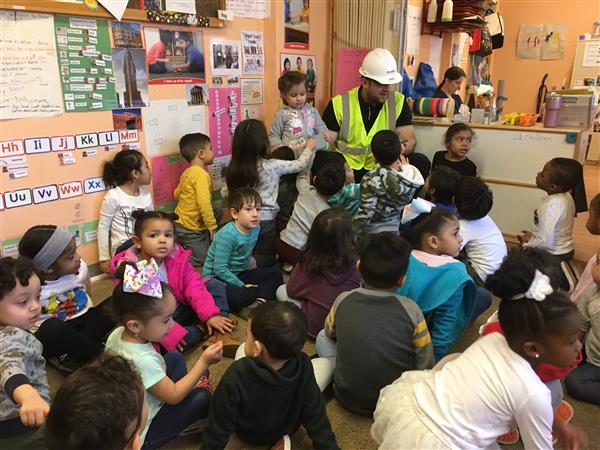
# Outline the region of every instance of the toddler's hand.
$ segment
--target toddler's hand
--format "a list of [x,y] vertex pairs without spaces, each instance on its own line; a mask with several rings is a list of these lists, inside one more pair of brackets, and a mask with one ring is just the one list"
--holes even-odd
[[305,147],[308,150],[314,152],[316,149],[316,142],[314,138],[310,138],[306,140]]
[[215,315],[207,320],[206,323],[208,330],[208,334],[212,335],[215,330],[221,333],[226,333],[231,332],[235,329],[235,325],[231,319],[219,315]]
[[218,341],[205,349],[201,356],[198,360],[197,364],[203,362],[207,366],[209,366],[220,361],[222,359],[223,351],[223,341]]
[[39,427],[43,425],[49,412],[49,404],[35,391],[32,393],[27,395],[22,404],[19,413],[21,421],[25,426],[32,427]]
[[408,165],[409,163],[408,158],[402,154],[401,154],[399,158],[400,165]]
[[110,261],[108,260],[106,261],[101,261],[99,262],[100,268],[103,273],[110,274]]
[[561,448],[567,450],[577,450],[581,448],[588,448],[588,438],[586,433],[582,430],[572,425],[563,423],[563,426],[553,427],[555,428],[554,432],[558,438]]
[[324,140],[328,143],[332,142],[332,135],[328,132],[323,132]]
[[523,244],[527,242],[532,238],[532,234],[531,232],[526,230],[522,230],[522,234],[517,236],[520,243],[521,244]]
[[210,239],[211,241],[214,240],[214,235],[215,237],[216,230],[208,230],[209,232]]

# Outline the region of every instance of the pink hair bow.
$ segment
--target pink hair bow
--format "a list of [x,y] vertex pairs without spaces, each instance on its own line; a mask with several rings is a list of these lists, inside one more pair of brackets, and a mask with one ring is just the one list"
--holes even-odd
[[430,213],[432,209],[435,205],[427,200],[417,197],[412,200],[411,203],[404,206],[402,213],[401,223],[405,224],[413,220],[423,213]]
[[164,278],[155,261],[152,257],[149,262],[143,260],[136,263],[136,267],[128,264],[125,268],[123,278],[124,292],[136,292],[140,294],[157,298],[162,298],[162,293],[161,282]]

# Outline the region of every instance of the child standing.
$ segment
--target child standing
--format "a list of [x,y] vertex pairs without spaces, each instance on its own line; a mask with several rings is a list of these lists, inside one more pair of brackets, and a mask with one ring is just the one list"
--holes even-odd
[[229,199],[230,212],[234,220],[229,222],[217,232],[208,252],[208,256],[203,269],[203,276],[217,278],[226,284],[228,303],[235,312],[256,302],[263,302],[276,299],[276,289],[284,282],[278,267],[252,267],[251,256],[259,235],[262,203],[260,195],[254,190],[249,188],[240,188],[233,191]]
[[[211,393],[211,389],[206,376],[208,367],[221,359],[223,346],[221,342],[217,342],[206,349],[188,373],[183,354],[176,351],[168,352],[163,356],[151,345],[163,340],[173,326],[173,314],[176,310],[177,302],[169,286],[161,281],[157,274],[147,274],[140,286],[136,284],[135,279],[139,273],[133,266],[129,265],[124,268],[125,281],[116,286],[113,295],[115,312],[121,325],[112,332],[105,345],[108,350],[129,360],[133,363],[140,375],[146,392],[146,400],[148,404],[148,415],[141,437],[144,450],[159,448],[175,438],[187,427],[208,415]],[[132,271],[133,280],[127,278],[128,271]],[[146,294],[139,293],[140,287],[144,287]]]
[[49,410],[50,396],[45,370],[45,362],[42,356],[42,344],[28,331],[37,321],[41,312],[39,297],[40,291],[40,280],[34,271],[33,263],[24,258],[15,259],[10,257],[0,258],[0,447],[7,449],[43,449],[41,427],[44,423]]
[[448,128],[444,136],[444,143],[446,150],[439,151],[435,153],[432,163],[432,169],[441,165],[449,167],[464,176],[476,176],[477,166],[466,156],[471,148],[472,140],[475,133],[466,123],[455,123]]
[[[494,294],[500,297],[499,318],[504,334],[492,333],[478,340],[456,359],[437,366],[431,371],[406,372],[391,385],[382,390],[374,416],[372,435],[382,448],[396,448],[398,441],[408,448],[420,449],[463,448],[494,448],[496,437],[507,432],[515,422],[519,427],[525,448],[552,449],[553,412],[551,402],[551,393],[534,371],[542,363],[566,368],[574,363],[581,348],[576,336],[580,326],[580,317],[575,305],[562,294],[553,291],[547,277],[534,267],[523,254],[523,262],[506,264],[487,280]],[[585,437],[574,427],[556,421],[554,430],[563,448],[578,448],[585,445]],[[465,382],[472,388],[465,389]]]
[[19,254],[31,259],[43,282],[40,297],[42,311],[32,330],[43,345],[43,352],[48,361],[59,369],[65,371],[71,371],[100,354],[103,349],[102,341],[115,325],[109,314],[110,302],[106,301],[96,307],[92,307],[90,278],[87,265],[78,254],[74,235],[66,230],[52,225],[38,225],[27,230],[19,243]]
[[314,138],[317,143],[317,150],[327,149],[328,131],[316,108],[307,103],[307,76],[297,71],[292,71],[281,76],[278,81],[278,87],[284,104],[279,110],[273,120],[271,129],[269,133],[269,138],[271,149],[275,149],[283,145],[289,146],[298,155],[305,146],[306,142],[309,138]]
[[44,434],[44,442],[49,450],[73,450],[92,449],[139,450],[142,445],[140,435],[145,427],[148,411],[144,386],[136,369],[123,357],[105,353],[91,363],[79,369],[65,380],[56,394],[46,424]]
[[308,335],[314,338],[322,330],[325,319],[336,297],[343,292],[360,287],[361,278],[356,267],[356,252],[354,246],[354,238],[351,225],[351,217],[348,212],[342,209],[333,208],[323,210],[317,215],[309,232],[305,247],[300,254],[298,262],[291,273],[287,284],[280,286],[277,292],[277,298],[281,301],[291,301],[300,306],[308,321]]
[[304,247],[310,230],[315,218],[319,212],[329,208],[327,201],[330,196],[340,191],[344,185],[345,175],[341,166],[336,164],[327,164],[320,168],[312,180],[312,187],[309,181],[308,169],[302,172],[297,176],[297,187],[299,194],[290,219],[286,227],[281,233],[275,244],[275,249],[282,261],[292,265],[297,263],[301,251]]
[[414,250],[411,253],[410,262],[404,283],[396,292],[417,302],[424,315],[431,335],[436,361],[440,360],[450,349],[463,333],[467,325],[487,309],[491,303],[491,295],[483,288],[478,288],[467,272],[464,264],[454,258],[459,255],[462,239],[459,230],[459,223],[455,216],[445,209],[432,207],[432,204],[421,199],[416,199],[402,211],[404,224],[411,219],[409,237]]
[[587,361],[572,371],[565,380],[565,385],[569,394],[576,398],[593,404],[600,405],[600,250],[597,251],[595,264],[591,268],[591,275],[593,283],[579,296],[578,308],[583,320],[579,336],[582,342],[585,342]]
[[134,221],[132,213],[136,209],[149,210],[154,210],[152,196],[147,187],[151,181],[151,174],[148,163],[144,156],[138,150],[122,150],[115,155],[113,161],[104,163],[103,174],[103,181],[107,187],[113,187],[106,192],[101,207],[97,234],[100,266],[103,272],[109,273],[109,262],[120,247],[132,238]]
[[487,277],[493,273],[499,268],[507,254],[507,247],[501,232],[488,214],[493,204],[493,194],[485,183],[477,178],[464,176],[457,186],[454,198],[458,214],[461,218],[459,222],[461,235],[463,239],[462,244],[467,260],[467,269],[479,286],[483,284]]
[[277,202],[279,180],[282,175],[296,173],[306,168],[310,163],[315,147],[315,139],[308,139],[300,156],[294,161],[286,161],[275,159],[267,159],[269,146],[267,133],[263,123],[255,119],[249,119],[241,122],[235,129],[232,146],[232,157],[226,173],[226,188],[230,196],[234,195],[235,190],[242,187],[256,189],[262,200],[262,218],[258,240],[256,244],[255,254],[256,262],[259,267],[267,267],[275,263],[274,243],[276,238],[275,219],[279,208]]
[[402,285],[409,262],[410,245],[394,233],[386,232],[366,237],[360,246],[358,267],[365,283],[364,287],[340,294],[328,314],[324,329],[317,338],[317,350],[319,354],[335,361],[334,388],[337,397],[344,407],[359,414],[372,415],[381,389],[391,383],[405,371],[427,369],[433,366],[433,350],[427,326],[419,307],[410,299],[395,294],[395,290]]
[[237,360],[228,368],[218,385],[211,404],[209,420],[201,445],[204,450],[225,448],[231,434],[235,432],[245,441],[254,444],[271,445],[292,434],[302,425],[306,428],[315,448],[320,449],[339,449],[325,411],[325,406],[310,358],[301,351],[306,339],[307,320],[297,307],[287,302],[270,302],[259,306],[252,311],[247,327],[247,338],[244,348],[245,357]]
[[371,149],[378,166],[368,172],[361,181],[361,196],[359,209],[354,219],[354,226],[361,234],[372,234],[384,231],[399,232],[400,216],[403,207],[411,201],[417,189],[423,185],[424,181],[422,176],[416,167],[410,165],[401,154],[401,143],[396,133],[389,130],[381,130],[372,138]]
[[454,203],[455,190],[461,179],[461,175],[454,170],[446,166],[438,166],[432,169],[425,181],[424,188],[427,199],[436,205],[436,207],[446,209],[455,214],[456,210]]
[[583,166],[575,160],[568,158],[554,158],[545,164],[543,170],[536,176],[536,186],[549,195],[534,212],[533,231],[524,231],[518,238],[524,247],[542,247],[552,254],[557,263],[571,259],[574,254],[573,231],[574,218],[576,213],[574,200],[569,192],[579,183],[583,176]]
[[[161,343],[168,351],[178,348],[182,350],[195,346],[203,339],[214,333],[213,337],[224,342],[226,356],[235,351],[237,342],[232,340],[230,334],[235,324],[229,317],[229,307],[224,287],[219,281],[202,279],[189,262],[190,250],[185,250],[174,242],[174,215],[162,212],[133,212],[136,219],[134,230],[134,245],[125,251],[116,255],[111,264],[113,271],[117,269],[123,261],[149,263],[154,260],[164,278],[169,284],[177,301],[177,306],[174,316],[176,324]],[[195,325],[199,320],[203,324],[199,327]]]
[[182,174],[178,185],[174,192],[174,196],[178,201],[175,212],[179,217],[175,224],[175,234],[178,243],[191,252],[190,263],[195,267],[201,267],[204,262],[208,248],[217,228],[217,223],[211,202],[212,180],[206,168],[213,163],[213,154],[209,137],[201,133],[184,134],[179,143],[180,153],[190,165]]

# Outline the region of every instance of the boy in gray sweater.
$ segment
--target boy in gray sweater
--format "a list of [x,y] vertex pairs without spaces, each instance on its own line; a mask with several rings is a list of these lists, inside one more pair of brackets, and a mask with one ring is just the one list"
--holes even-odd
[[269,135],[269,141],[272,150],[284,145],[290,147],[294,152],[297,158],[305,146],[307,139],[312,138],[316,141],[316,150],[323,150],[328,148],[329,135],[327,127],[316,109],[307,102],[307,82],[306,75],[300,72],[292,71],[281,76],[278,81],[278,86],[283,104],[274,117]]
[[41,427],[44,423],[49,410],[50,396],[45,370],[45,361],[42,355],[42,345],[29,330],[39,318],[41,311],[40,297],[41,285],[39,277],[35,274],[33,265],[28,259],[5,257],[0,259],[0,449],[43,449]]

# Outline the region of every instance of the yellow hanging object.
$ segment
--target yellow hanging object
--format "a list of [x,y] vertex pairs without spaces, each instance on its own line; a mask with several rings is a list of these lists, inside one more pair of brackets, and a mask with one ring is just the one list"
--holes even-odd
[[85,6],[89,9],[94,11],[97,9],[98,5],[98,4],[97,0],[84,0],[83,2]]

